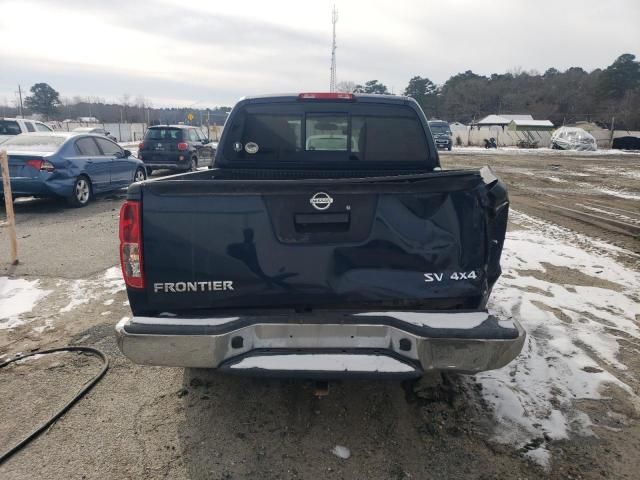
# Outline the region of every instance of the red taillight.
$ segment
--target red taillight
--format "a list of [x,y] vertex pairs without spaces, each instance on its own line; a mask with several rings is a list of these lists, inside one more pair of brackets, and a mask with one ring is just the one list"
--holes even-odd
[[138,149],[141,150],[144,148],[144,142],[140,142],[138,146]]
[[350,93],[334,92],[324,93],[301,93],[297,96],[299,100],[348,100],[350,101],[354,99],[354,95]]
[[41,159],[30,159],[25,161],[25,165],[30,167],[36,170],[49,172],[53,172],[55,169],[54,165],[48,161]]
[[41,159],[32,159],[30,160],[26,160],[25,164],[37,170],[40,170],[42,166],[43,162],[43,160]]
[[142,248],[140,203],[137,201],[126,201],[121,208],[120,213],[119,233],[120,243],[120,251],[121,265],[124,279],[127,286],[140,289],[144,288],[144,281]]
[[188,150],[189,146],[188,147],[188,143],[183,142],[179,142],[177,146],[178,150],[183,151]]

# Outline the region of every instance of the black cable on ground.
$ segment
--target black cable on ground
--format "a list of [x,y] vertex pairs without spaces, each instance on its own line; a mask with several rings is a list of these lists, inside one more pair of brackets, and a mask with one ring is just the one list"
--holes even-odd
[[66,351],[72,352],[76,351],[89,353],[98,357],[102,360],[103,365],[100,371],[86,384],[81,388],[79,392],[56,413],[46,421],[40,425],[25,438],[5,452],[0,455],[0,465],[14,454],[20,450],[51,425],[66,412],[96,384],[104,375],[109,367],[109,361],[107,356],[101,351],[93,347],[81,346],[66,346],[39,351],[35,351],[31,353],[10,359],[0,364],[0,369],[20,360],[36,355],[50,354],[50,353]]

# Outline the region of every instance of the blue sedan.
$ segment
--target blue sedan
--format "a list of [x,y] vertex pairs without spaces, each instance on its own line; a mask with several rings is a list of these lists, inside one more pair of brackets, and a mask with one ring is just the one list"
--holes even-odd
[[19,134],[1,144],[0,148],[8,152],[11,187],[13,196],[64,197],[74,207],[86,206],[96,194],[107,192],[126,187],[133,182],[145,180],[146,171],[142,161],[132,156],[128,150],[124,150],[116,143],[100,135],[76,133],[45,133]]

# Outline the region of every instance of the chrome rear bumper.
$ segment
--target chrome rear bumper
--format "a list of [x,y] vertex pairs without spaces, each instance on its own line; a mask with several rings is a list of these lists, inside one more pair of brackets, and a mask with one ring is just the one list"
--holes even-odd
[[402,376],[420,376],[427,370],[445,370],[472,373],[499,368],[513,360],[521,351],[526,334],[516,320],[500,320],[484,312],[462,312],[440,313],[418,312],[334,313],[317,314],[292,317],[240,317],[222,318],[136,317],[122,320],[116,325],[117,343],[123,354],[137,364],[226,369],[233,372],[289,374],[293,373],[364,374]]

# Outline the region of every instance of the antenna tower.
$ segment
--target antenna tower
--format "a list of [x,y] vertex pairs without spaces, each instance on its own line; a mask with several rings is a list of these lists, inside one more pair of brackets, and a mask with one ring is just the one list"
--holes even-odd
[[331,63],[330,84],[330,92],[335,92],[336,90],[336,34],[336,24],[338,20],[338,12],[334,4],[332,15],[333,32],[332,51]]

